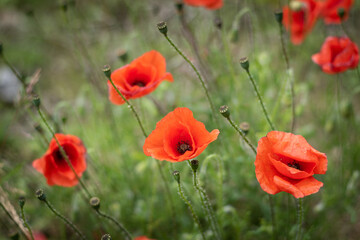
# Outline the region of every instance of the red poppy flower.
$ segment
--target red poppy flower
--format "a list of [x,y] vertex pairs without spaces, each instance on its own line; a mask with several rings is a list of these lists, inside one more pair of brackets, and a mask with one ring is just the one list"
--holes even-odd
[[196,157],[203,152],[210,143],[216,140],[219,133],[218,129],[213,130],[212,132],[208,132],[205,127],[204,124],[194,118],[192,112],[187,108],[177,108],[172,112],[168,113],[164,118],[157,123],[155,129],[146,139],[143,148],[145,154],[159,160],[166,160],[172,162],[178,162],[195,158]]
[[34,240],[47,240],[46,236],[42,233],[40,232],[34,232],[33,234]]
[[306,35],[310,32],[314,25],[320,12],[321,8],[321,3],[314,0],[298,0],[293,2],[288,6],[283,7],[283,24],[286,29],[290,29],[291,35],[291,40],[293,44],[301,44],[303,41]]
[[359,62],[359,51],[357,45],[348,38],[346,37],[327,37],[321,48],[320,52],[312,56],[312,61],[321,66],[322,70],[327,73],[332,74],[343,72],[349,69],[356,68]]
[[[165,58],[158,52],[153,50],[144,54],[130,63],[116,70],[111,74],[111,78],[118,90],[123,94],[126,99],[138,98],[150,93],[155,90],[160,83],[165,80],[172,82],[173,78],[171,74],[166,72],[166,65]],[[108,80],[109,98],[112,103],[120,105],[124,103],[123,99],[119,95],[110,82]]]
[[223,1],[221,0],[184,0],[184,3],[193,6],[199,6],[214,10],[217,9],[221,8],[223,5]]
[[[51,141],[48,149],[42,157],[33,161],[32,165],[36,170],[44,175],[47,180],[49,186],[56,185],[66,187],[71,187],[77,185],[78,181],[75,175],[61,154],[60,150],[54,138]],[[54,134],[65,151],[75,171],[79,177],[81,177],[86,168],[86,149],[81,141],[78,137],[71,135],[58,134]]]
[[145,236],[140,236],[138,237],[137,237],[133,240],[157,240],[155,239],[150,239]]
[[258,141],[257,154],[255,162],[255,171],[257,179],[262,189],[269,194],[275,194],[282,191],[290,193],[296,198],[302,198],[305,196],[318,192],[323,183],[317,180],[312,176],[315,174],[325,174],[327,170],[327,158],[325,154],[318,151],[308,144],[304,137],[290,133],[276,131],[272,131]]
[[345,14],[343,18],[343,20],[347,19],[349,10],[352,5],[354,2],[354,0],[326,0],[323,4],[321,14],[326,24],[334,24],[332,23],[338,24],[342,21],[341,20],[338,14],[339,9],[343,8]]

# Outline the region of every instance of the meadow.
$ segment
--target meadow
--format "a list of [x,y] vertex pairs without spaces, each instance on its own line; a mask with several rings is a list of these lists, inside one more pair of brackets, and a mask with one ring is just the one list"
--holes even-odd
[[[360,81],[358,48],[360,41],[360,1],[302,0],[298,1],[276,0],[224,0],[221,6],[218,0],[145,0],[55,0],[0,0],[0,239],[30,239],[41,240],[76,239],[193,240],[332,239],[360,240]],[[322,47],[327,40],[337,44],[335,37],[343,37],[341,41],[354,45],[343,50],[340,45],[332,52]],[[331,16],[326,14],[325,2],[352,3],[335,8]],[[342,54],[338,62],[323,63],[328,56],[321,56],[322,51],[326,55]],[[310,9],[310,2],[320,2],[318,13]],[[305,12],[305,25],[296,17],[288,17]],[[300,29],[290,30],[294,24],[301,24]]]

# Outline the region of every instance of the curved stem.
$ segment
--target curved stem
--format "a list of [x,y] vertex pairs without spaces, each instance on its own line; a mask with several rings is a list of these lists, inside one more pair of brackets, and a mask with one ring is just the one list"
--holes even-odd
[[147,135],[143,126],[141,122],[140,118],[132,104],[128,101],[118,89],[115,85],[110,77],[108,77],[108,79],[120,97],[125,101],[128,106],[128,107],[133,113],[142,131],[144,136],[147,137]]
[[180,182],[178,182],[178,188],[179,194],[181,198],[188,207],[190,211],[194,221],[197,225],[199,229],[203,240],[205,240],[206,239],[205,234],[202,228],[198,217],[195,212],[191,203],[187,198],[184,193],[181,186]]
[[56,136],[55,133],[48,123],[42,112],[38,106],[37,110],[42,120],[45,124],[48,129],[51,133],[57,144],[59,149],[62,156],[65,160],[69,167],[70,167],[76,178],[79,182],[82,187],[85,191],[89,199],[92,197],[90,196],[92,196],[83,182],[76,172],[73,166],[72,165],[70,160],[64,149],[61,145]]
[[133,239],[131,235],[125,227],[115,219],[112,217],[104,213],[99,210],[96,210],[97,213],[101,216],[113,222],[122,232],[126,240],[131,240]]
[[256,93],[258,99],[262,108],[264,114],[272,130],[275,130],[275,128],[271,120],[270,119],[264,104],[261,96],[254,80],[249,71],[250,70],[246,70],[248,76],[251,82]]
[[28,229],[31,239],[34,240],[34,237],[31,229],[25,218],[25,216],[24,211],[22,206],[20,207],[21,211],[21,217],[23,221],[25,227]]
[[250,148],[251,148],[255,155],[257,154],[256,148],[255,147],[245,135],[241,129],[232,121],[230,117],[228,118],[227,119],[232,126],[240,135]]
[[86,238],[74,224],[69,220],[65,217],[60,214],[56,209],[54,209],[52,205],[45,199],[46,200],[43,200],[51,211],[58,217],[68,225],[81,239],[86,240]]
[[208,101],[212,111],[214,119],[216,120],[216,112],[212,101],[210,97],[208,89],[201,75],[197,69],[194,65],[183,53],[173,42],[165,33],[164,36],[172,47],[182,56],[185,61],[189,64],[196,74],[204,90]]

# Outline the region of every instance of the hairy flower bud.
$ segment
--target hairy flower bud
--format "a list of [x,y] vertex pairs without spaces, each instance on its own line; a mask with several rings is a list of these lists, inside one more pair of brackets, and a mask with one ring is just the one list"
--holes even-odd
[[100,199],[97,197],[92,197],[89,202],[90,202],[90,205],[96,210],[98,210],[100,207]]
[[219,110],[219,111],[222,115],[223,116],[226,118],[229,118],[230,116],[230,111],[228,106],[226,105],[224,105],[220,107]]
[[193,160],[190,162],[191,168],[192,168],[194,172],[196,172],[199,166],[199,161],[197,160]]
[[168,31],[166,22],[163,21],[157,24],[157,26],[159,31],[166,36],[167,35],[167,31]]
[[43,190],[42,189],[38,189],[35,194],[36,194],[36,196],[39,200],[44,201],[46,200],[46,196]]
[[247,57],[242,57],[244,58],[240,58],[240,64],[243,69],[247,71],[249,70],[249,61]]
[[178,171],[174,171],[173,174],[175,180],[180,184],[180,172]]
[[104,65],[103,69],[102,70],[107,78],[110,79],[111,73],[111,67],[108,65]]

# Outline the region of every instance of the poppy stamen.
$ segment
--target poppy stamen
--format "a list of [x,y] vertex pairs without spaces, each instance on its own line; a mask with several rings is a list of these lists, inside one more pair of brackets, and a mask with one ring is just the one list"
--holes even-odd
[[182,141],[178,142],[177,146],[177,150],[181,155],[185,153],[187,151],[191,151],[192,149],[192,148],[188,143],[187,141]]
[[133,86],[145,87],[146,85],[143,81],[139,80],[136,80],[132,83],[132,87]]
[[294,168],[300,170],[302,170],[300,168],[300,164],[294,161],[291,163],[292,162],[287,163],[288,166],[292,168]]

